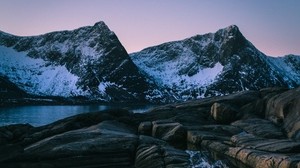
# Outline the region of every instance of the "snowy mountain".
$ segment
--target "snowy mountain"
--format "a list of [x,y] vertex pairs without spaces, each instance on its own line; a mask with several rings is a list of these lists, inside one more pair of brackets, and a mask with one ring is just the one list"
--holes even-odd
[[237,26],[233,25],[224,29],[220,29],[215,33],[210,33],[202,35],[198,35],[179,41],[169,42],[156,46],[147,48],[139,52],[130,54],[133,61],[145,75],[164,90],[166,90],[178,100],[184,100],[219,95],[229,94],[234,92],[253,89],[255,90],[266,87],[278,86],[289,87],[294,87],[300,84],[300,57],[292,55],[277,58],[269,57],[264,54],[257,49],[242,35]]
[[[145,100],[145,93],[150,90],[146,80],[139,72],[115,34],[106,26],[104,22],[100,22],[92,26],[83,27],[72,31],[66,31],[54,32],[38,36],[22,37],[16,36],[2,32],[0,32],[0,77],[14,84],[20,89],[31,95],[46,96],[75,97],[81,96],[96,100],[111,101],[132,101],[137,100],[141,101]],[[6,89],[2,85],[2,91]]]
[[267,56],[258,50],[242,35],[237,26],[233,25],[213,33],[198,35],[179,41],[170,42],[148,48],[136,53],[128,54],[114,33],[102,22],[98,22],[93,26],[89,26],[70,31],[59,31],[37,36],[22,37],[13,35],[0,31],[0,102],[6,98],[33,97],[38,98],[43,97],[82,98],[86,100],[113,102],[135,102],[139,101],[156,102],[165,102],[180,101],[211,96],[228,94],[239,91],[276,86],[293,87],[300,85],[300,57],[293,55],[275,58]]

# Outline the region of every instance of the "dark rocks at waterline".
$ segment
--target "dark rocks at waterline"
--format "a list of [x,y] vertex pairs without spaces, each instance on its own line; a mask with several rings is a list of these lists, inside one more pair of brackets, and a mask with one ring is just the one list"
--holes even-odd
[[[299,88],[290,90],[271,88],[258,91],[246,91],[227,96],[209,98],[161,106],[141,114],[133,113],[126,110],[110,110],[101,112],[81,114],[64,119],[42,127],[33,127],[29,125],[23,124],[0,127],[0,167],[100,167],[135,167],[139,168],[148,167],[190,167],[190,157],[184,150],[207,150],[215,160],[225,159],[230,167],[251,167],[284,168],[300,166],[300,147],[298,123],[299,102]],[[226,114],[230,114],[229,118]]]

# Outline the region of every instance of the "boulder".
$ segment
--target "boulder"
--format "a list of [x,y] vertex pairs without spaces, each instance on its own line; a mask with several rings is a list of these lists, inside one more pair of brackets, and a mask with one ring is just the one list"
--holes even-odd
[[234,121],[236,118],[237,113],[238,113],[236,109],[231,106],[227,104],[221,103],[214,103],[211,108],[211,115],[216,122],[222,124],[228,124]]
[[179,123],[168,120],[160,120],[158,121],[154,121],[153,124],[152,135],[153,137],[161,139],[170,143],[174,145],[181,145],[186,144],[187,130]]
[[140,168],[164,168],[165,166],[163,156],[163,149],[158,145],[139,145],[137,149],[135,161],[135,167]]
[[138,128],[138,133],[144,135],[152,135],[152,122],[148,121],[144,121],[146,122],[141,122]]
[[185,151],[173,148],[174,147],[166,146],[145,144],[139,146],[136,155],[135,163],[135,167],[140,168],[176,168],[189,167],[189,156]]
[[299,140],[300,140],[300,87],[298,87],[298,88],[287,91],[280,94],[277,94],[272,97],[267,101],[266,112],[266,118],[267,118],[272,121],[276,124],[281,125],[289,138],[293,138]]

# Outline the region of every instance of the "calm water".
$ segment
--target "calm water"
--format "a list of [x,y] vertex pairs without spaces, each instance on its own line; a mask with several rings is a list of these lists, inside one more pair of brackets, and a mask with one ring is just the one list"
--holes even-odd
[[22,123],[23,124],[28,123],[34,126],[40,126],[45,125],[64,118],[74,115],[82,113],[93,112],[105,110],[109,109],[124,108],[131,110],[134,112],[144,112],[154,107],[153,105],[136,105],[132,106],[118,105],[73,105],[67,106],[29,106],[7,107],[0,107],[0,126],[8,125],[13,124],[18,124]]

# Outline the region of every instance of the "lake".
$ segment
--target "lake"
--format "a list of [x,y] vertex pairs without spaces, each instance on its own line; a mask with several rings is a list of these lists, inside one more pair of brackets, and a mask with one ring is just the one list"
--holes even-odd
[[124,108],[132,111],[136,113],[141,113],[146,111],[154,107],[154,105],[123,105],[120,104],[116,105],[68,105],[46,106],[27,106],[5,107],[0,107],[0,126],[8,125],[13,124],[23,124],[27,123],[33,126],[42,126],[67,117],[82,113],[93,112],[101,111],[111,109]]

